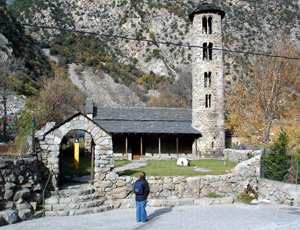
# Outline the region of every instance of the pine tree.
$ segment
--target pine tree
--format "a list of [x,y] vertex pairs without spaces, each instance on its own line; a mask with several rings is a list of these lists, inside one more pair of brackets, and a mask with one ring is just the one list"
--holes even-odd
[[288,154],[288,145],[289,139],[287,133],[282,129],[281,129],[277,140],[274,141],[274,146],[273,146],[268,154],[262,158],[262,160],[264,167],[265,178],[273,180],[283,181],[285,176],[288,172],[290,168],[291,157]]

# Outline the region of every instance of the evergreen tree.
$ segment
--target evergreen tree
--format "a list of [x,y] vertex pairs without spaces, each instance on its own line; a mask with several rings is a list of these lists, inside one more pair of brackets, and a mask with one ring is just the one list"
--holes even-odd
[[287,150],[289,139],[287,133],[282,129],[281,128],[278,139],[274,141],[274,146],[273,146],[268,154],[262,158],[262,160],[264,167],[265,178],[273,180],[282,181],[283,181],[285,176],[290,168],[291,157],[288,154],[288,148]]

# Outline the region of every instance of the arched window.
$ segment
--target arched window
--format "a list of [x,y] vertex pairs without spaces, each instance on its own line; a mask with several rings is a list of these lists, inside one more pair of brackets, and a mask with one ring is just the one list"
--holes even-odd
[[203,43],[203,60],[207,60],[208,56],[207,45],[207,43]]
[[207,34],[207,19],[208,18],[204,17],[202,19],[202,32],[203,34]]
[[205,72],[204,75],[204,86],[205,88],[210,87],[211,87],[211,72]]
[[205,108],[210,108],[211,106],[211,96],[212,95],[208,94],[206,95],[205,96]]
[[208,28],[207,27],[208,32],[208,34],[212,34],[212,18],[210,17],[209,16],[207,24],[209,25],[207,26]]
[[213,44],[211,43],[209,43],[208,48],[208,54],[209,60],[212,60],[212,54]]

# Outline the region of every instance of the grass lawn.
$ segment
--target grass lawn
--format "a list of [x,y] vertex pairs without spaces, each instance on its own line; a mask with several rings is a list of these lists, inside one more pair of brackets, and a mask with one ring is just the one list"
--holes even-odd
[[[136,169],[127,170],[118,174],[121,176],[129,175],[132,176],[138,176],[139,172],[144,171],[147,176],[180,176],[178,175],[186,176],[209,175],[219,175],[228,173],[230,169],[231,169],[237,164],[226,160],[206,159],[201,160],[194,160],[190,161],[191,166],[176,166],[176,160],[151,160],[147,161],[147,165]],[[203,172],[195,171],[195,166],[199,167],[204,168],[211,170],[210,172]]]
[[79,162],[79,166],[78,170],[76,170],[74,169],[73,158],[74,160],[73,156],[70,156],[66,155],[68,156],[63,156],[62,163],[62,172],[64,176],[70,176],[74,175],[77,177],[78,177],[90,174],[91,172],[91,156],[89,155],[83,155],[85,156],[80,155]]
[[128,160],[115,160],[115,165],[114,163],[115,167],[120,167],[130,163],[132,162]]

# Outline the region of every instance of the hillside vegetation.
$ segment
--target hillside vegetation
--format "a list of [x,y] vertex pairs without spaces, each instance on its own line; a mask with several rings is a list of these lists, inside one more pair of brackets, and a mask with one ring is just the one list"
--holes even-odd
[[[28,82],[36,83],[41,76],[51,76],[49,65],[40,51],[39,46],[49,49],[52,56],[58,57],[58,62],[51,65],[63,69],[67,75],[70,64],[75,64],[83,68],[82,73],[87,71],[94,74],[93,78],[100,85],[104,76],[110,76],[116,84],[123,85],[139,97],[142,102],[137,101],[129,105],[138,105],[172,107],[191,107],[191,67],[192,57],[190,48],[168,44],[161,44],[157,41],[167,41],[171,43],[192,45],[191,36],[192,26],[188,18],[189,13],[196,9],[199,1],[163,0],[104,0],[100,1],[86,0],[54,0],[50,1],[34,0],[14,0],[8,7],[9,12],[3,11],[10,21],[15,17],[22,23],[26,23],[56,27],[61,29],[40,28],[33,26],[22,27],[14,24],[3,29],[7,31],[2,33],[8,40],[7,45],[15,56],[25,56],[26,67],[29,73]],[[287,43],[296,49],[300,47],[300,12],[299,1],[289,0],[263,0],[259,1],[255,0],[248,1],[238,0],[211,0],[210,2],[220,6],[226,13],[223,23],[223,40],[225,49],[236,50],[259,53],[275,53],[275,48],[280,44],[283,51]],[[239,101],[239,97],[247,92],[251,93],[251,79],[257,76],[255,68],[259,60],[256,56],[242,54],[234,52],[224,52],[226,98],[231,98],[233,104]],[[287,96],[282,101],[291,99],[292,111],[298,111],[296,102],[300,91],[296,74],[295,82],[283,86],[293,97]],[[287,115],[281,116],[279,112],[277,117],[270,116],[263,119],[277,126],[288,124],[292,126],[299,117]],[[243,106],[243,113],[227,108],[225,112],[232,114],[229,126],[233,129],[242,122],[237,114],[249,114]],[[115,87],[119,90],[113,94],[110,100],[117,94],[126,98],[130,93],[123,94],[122,87]],[[233,97],[232,93],[240,83],[243,94]],[[89,33],[71,33],[70,30],[81,30]],[[257,130],[252,131],[256,136],[262,129],[259,124]],[[80,81],[74,83],[81,89]],[[240,131],[249,135],[249,130]],[[92,91],[89,87],[81,91]],[[274,130],[267,127],[269,134]],[[145,38],[152,41],[139,41]],[[122,100],[117,99],[118,103],[122,104]],[[279,55],[285,52],[276,51]],[[136,100],[136,96],[129,97]],[[17,31],[9,31],[10,28]],[[26,93],[28,90],[22,89]]]

